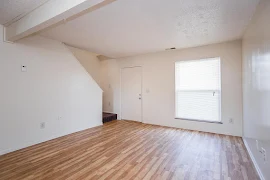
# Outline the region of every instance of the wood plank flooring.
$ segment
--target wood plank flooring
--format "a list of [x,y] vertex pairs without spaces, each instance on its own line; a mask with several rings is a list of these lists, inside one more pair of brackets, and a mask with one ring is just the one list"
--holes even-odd
[[4,155],[0,157],[0,180],[14,180],[31,179],[35,180],[44,179],[53,180],[96,179],[101,180],[105,179],[112,180],[125,179],[123,180],[133,179],[137,180],[142,179],[152,179],[156,180],[160,179],[209,180],[227,179],[234,180],[257,180],[258,178],[241,138],[229,136],[157,126],[125,121],[112,121],[102,126],[90,129],[69,135]]

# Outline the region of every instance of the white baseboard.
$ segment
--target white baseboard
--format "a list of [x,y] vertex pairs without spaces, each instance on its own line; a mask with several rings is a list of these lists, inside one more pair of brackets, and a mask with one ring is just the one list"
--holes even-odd
[[242,138],[245,146],[251,159],[258,174],[261,180],[265,180],[265,179],[262,172],[261,171],[254,156],[253,155],[253,154],[248,144],[244,138]]
[[64,136],[70,135],[77,132],[84,131],[84,130],[100,126],[104,125],[101,123],[97,123],[99,124],[92,125],[91,127],[87,127],[85,128],[79,129],[69,132],[61,134],[55,136],[47,137],[49,138],[33,141],[27,144],[16,146],[18,147],[14,147],[9,149],[2,150],[2,152],[0,149],[0,156],[13,152],[19,150],[35,145],[49,141],[55,139],[60,138]]
[[108,111],[104,111],[102,112],[107,113],[116,114],[116,113]]

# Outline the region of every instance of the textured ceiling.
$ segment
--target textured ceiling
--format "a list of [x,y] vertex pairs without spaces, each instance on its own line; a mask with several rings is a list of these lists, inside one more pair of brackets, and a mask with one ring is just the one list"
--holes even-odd
[[241,38],[251,18],[254,13],[259,0],[135,0],[117,0],[117,1],[102,8],[59,26],[42,33],[42,35],[55,39],[80,48],[86,49],[95,53],[117,58],[160,51],[170,47],[183,48],[215,43],[237,39]]
[[0,0],[0,24],[4,24],[12,22],[30,12],[44,3],[48,1],[49,0]]

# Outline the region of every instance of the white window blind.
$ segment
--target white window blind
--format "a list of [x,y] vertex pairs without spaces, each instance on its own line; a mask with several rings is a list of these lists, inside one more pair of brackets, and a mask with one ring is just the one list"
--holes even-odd
[[220,109],[221,99],[221,85],[220,62],[220,58],[209,58],[211,59],[206,59],[187,61],[180,61],[175,63],[175,88],[176,118],[184,119],[197,120],[217,122],[221,121],[220,117],[221,115]]

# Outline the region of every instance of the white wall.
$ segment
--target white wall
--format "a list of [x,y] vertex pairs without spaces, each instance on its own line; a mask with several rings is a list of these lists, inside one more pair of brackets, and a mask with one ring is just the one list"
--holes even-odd
[[69,46],[68,47],[76,58],[81,64],[89,74],[97,83],[100,87],[101,83],[101,66],[100,61],[97,57],[97,54],[92,53],[84,50]]
[[[143,67],[143,122],[146,123],[168,126],[212,132],[224,134],[229,134],[238,136],[242,136],[242,85],[241,74],[242,50],[241,41],[235,41],[231,42],[186,49],[163,52],[113,60],[102,61],[102,66],[103,78],[102,85],[104,89],[104,111],[112,111],[118,114],[121,119],[120,98],[120,69],[124,67],[141,66]],[[222,75],[222,120],[223,124],[215,124],[182,120],[176,119],[174,117],[175,92],[174,81],[174,64],[176,61],[197,59],[209,57],[221,57]],[[234,118],[234,124],[229,124],[229,118]],[[148,88],[149,93],[145,92]],[[108,105],[110,101],[111,106]]]
[[[38,143],[61,136],[102,124],[102,91],[96,83],[64,45],[59,42],[47,39],[37,36],[28,38],[15,44],[3,43],[2,36],[0,36],[0,63],[1,61],[0,73],[0,154],[2,154]],[[21,72],[21,65],[27,65],[28,72]],[[41,121],[46,123],[45,129],[40,128]],[[4,27],[0,26],[0,33],[1,35]],[[59,115],[62,118],[58,119]]]
[[[270,151],[270,110],[269,112],[270,104],[270,25],[269,21],[270,13],[270,0],[262,0],[252,21],[243,38],[243,103],[244,135],[248,147],[251,151],[251,154],[254,158],[255,162],[258,166],[265,179],[270,179],[270,157],[269,159]],[[265,148],[268,154],[267,161],[263,162],[263,156],[259,151],[261,147]],[[259,150],[257,150],[256,141],[257,139],[259,142]]]
[[117,62],[117,60],[112,59],[110,60],[105,60],[101,61],[101,86],[104,92],[103,95],[103,111],[105,112],[114,113],[118,114],[118,119],[120,119],[120,92],[120,71],[119,66]]

